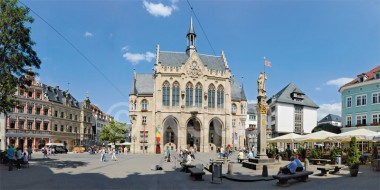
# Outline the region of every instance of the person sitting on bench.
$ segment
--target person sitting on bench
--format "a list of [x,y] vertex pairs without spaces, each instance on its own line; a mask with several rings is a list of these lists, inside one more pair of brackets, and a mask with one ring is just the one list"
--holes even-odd
[[186,168],[190,165],[192,160],[191,157],[190,152],[188,151],[185,152],[185,157],[184,161],[180,163],[182,167],[182,170],[180,171],[186,171]]
[[25,151],[24,153],[23,160],[23,164],[28,164],[28,157]]
[[241,162],[242,162],[242,161],[244,158],[244,154],[242,150],[241,149],[238,155],[238,161]]
[[287,174],[295,174],[295,173],[297,166],[296,162],[295,161],[294,162],[295,158],[293,155],[291,158],[290,156],[290,163],[287,165],[283,167],[280,167],[279,171],[277,175],[282,174],[280,173]]
[[304,171],[303,170],[303,166],[300,160],[296,157],[294,158],[294,162],[296,162],[297,168],[296,167],[296,172]]

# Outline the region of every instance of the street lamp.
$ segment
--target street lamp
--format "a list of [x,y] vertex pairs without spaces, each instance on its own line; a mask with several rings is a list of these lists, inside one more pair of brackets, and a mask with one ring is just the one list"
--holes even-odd
[[133,135],[132,139],[134,143],[134,149],[133,153],[135,154],[135,143],[136,139],[137,139],[135,135]]

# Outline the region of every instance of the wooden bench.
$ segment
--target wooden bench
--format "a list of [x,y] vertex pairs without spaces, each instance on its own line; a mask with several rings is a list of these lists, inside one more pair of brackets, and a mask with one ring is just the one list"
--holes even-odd
[[238,162],[241,163],[248,160],[247,158],[242,158],[244,159],[238,159]]
[[289,179],[297,179],[297,180],[306,182],[306,179],[307,181],[309,175],[313,174],[313,172],[311,171],[300,171],[302,172],[297,172],[294,174],[285,174],[273,175],[273,178],[279,180],[278,184],[281,185],[286,185]]
[[192,176],[196,179],[194,180],[202,180],[202,176],[205,175],[205,172],[202,170],[198,168],[194,167],[192,168],[188,168],[189,172],[190,172],[190,176]]
[[[324,165],[326,166],[322,166],[316,167],[318,168],[316,169],[321,171],[321,174],[319,175],[323,176],[327,175],[327,172],[331,173],[329,174],[334,174],[339,173],[340,169],[341,169],[345,166],[341,165]],[[334,170],[332,171],[329,170]]]
[[194,165],[184,165],[186,164],[182,165],[183,167],[184,168],[180,171],[183,171],[187,173],[188,173],[190,168],[194,168],[196,166]]
[[[22,160],[20,163],[20,167],[30,168],[29,167],[29,161],[26,163],[25,164]],[[14,161],[13,164],[13,165],[17,167],[18,161]]]
[[[210,159],[210,162],[213,163],[222,163],[223,164],[224,163],[224,159]],[[228,162],[230,162],[230,159],[225,160]]]
[[309,161],[310,161],[315,165],[319,164],[317,163],[322,163],[331,162],[331,160],[329,159],[309,159]]

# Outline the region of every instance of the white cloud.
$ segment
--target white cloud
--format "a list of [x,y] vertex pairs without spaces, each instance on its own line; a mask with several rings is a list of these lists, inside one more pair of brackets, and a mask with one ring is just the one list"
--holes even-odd
[[346,78],[342,77],[342,78],[335,79],[327,81],[326,84],[329,85],[335,85],[339,87],[342,86],[347,83],[353,80],[352,78]]
[[256,104],[257,102],[257,100],[248,100],[248,104]]
[[133,53],[127,52],[124,54],[123,55],[124,58],[129,61],[134,65],[139,64],[140,61],[146,61],[150,62],[155,58],[155,54],[151,52],[150,53],[149,51],[144,54],[137,53]]
[[315,89],[316,91],[320,91],[322,89],[320,87],[316,87]]
[[88,37],[92,37],[95,36],[91,33],[86,31],[84,34],[84,35],[86,38]]
[[129,50],[129,47],[127,46],[125,46],[121,48],[121,51],[125,52]]
[[167,6],[161,3],[153,3],[146,0],[144,0],[143,3],[143,7],[152,15],[157,17],[162,16],[162,17],[166,17],[171,15],[173,10],[177,10],[178,8],[176,5],[176,3],[179,1],[175,0],[172,0],[171,3],[173,3],[169,6]]
[[329,114],[333,114],[341,116],[341,103],[339,102],[340,103],[324,104],[319,105],[320,108],[318,109],[317,114],[318,121],[324,117]]

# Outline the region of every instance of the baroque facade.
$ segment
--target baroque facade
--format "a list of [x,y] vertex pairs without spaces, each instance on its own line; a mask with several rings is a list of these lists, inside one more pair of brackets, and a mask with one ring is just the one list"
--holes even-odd
[[99,146],[102,145],[102,141],[99,137],[101,131],[103,127],[109,125],[109,122],[114,120],[114,118],[112,116],[105,113],[101,110],[98,106],[91,104],[92,116],[92,129],[94,134],[94,138],[95,144]]
[[85,145],[90,144],[92,131],[91,128],[91,116],[90,101],[88,97],[83,102],[79,102],[67,91],[62,91],[58,86],[54,87],[36,81],[33,73],[30,69],[27,76],[32,82],[30,86],[22,87],[17,87],[16,98],[20,103],[8,113],[6,119],[6,146],[12,144],[17,147],[26,148],[30,146],[35,150],[40,149],[48,143],[64,143],[69,152],[75,145]]
[[359,74],[355,79],[344,85],[339,89],[342,97],[342,119],[343,123],[342,132],[358,129],[356,128],[365,128],[369,130],[376,131],[380,131],[380,65],[367,72]]
[[245,135],[238,132],[244,130],[247,111],[247,102],[244,90],[233,77],[225,56],[223,52],[218,56],[199,54],[196,49],[196,34],[191,20],[189,30],[186,36],[187,40],[187,47],[186,52],[171,52],[161,51],[158,44],[156,50],[156,60],[154,66],[154,72],[149,74],[142,74],[134,73],[133,87],[129,96],[130,106],[130,119],[132,127],[132,151],[137,152],[161,153],[169,147],[174,150],[178,150],[193,147],[202,152],[216,151],[217,147],[229,146],[238,148],[244,146]]

